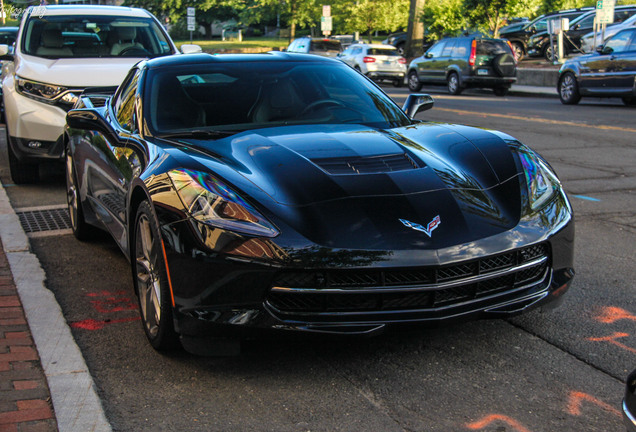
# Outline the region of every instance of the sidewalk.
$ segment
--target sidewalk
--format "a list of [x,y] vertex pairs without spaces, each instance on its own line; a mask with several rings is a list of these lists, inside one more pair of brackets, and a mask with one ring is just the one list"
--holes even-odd
[[41,432],[58,431],[57,424],[51,404],[51,396],[38,353],[36,349],[4,250],[0,240],[0,431],[9,432],[37,431]]

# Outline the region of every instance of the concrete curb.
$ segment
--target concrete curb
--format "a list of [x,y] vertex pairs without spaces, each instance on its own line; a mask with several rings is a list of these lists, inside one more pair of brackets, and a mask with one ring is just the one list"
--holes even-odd
[[35,344],[37,348],[49,387],[59,432],[110,432],[112,429],[106,418],[93,381],[80,351],[72,336],[70,329],[52,292],[46,288],[44,283],[46,276],[36,256],[30,252],[29,242],[11,205],[4,189],[0,183],[0,236]]

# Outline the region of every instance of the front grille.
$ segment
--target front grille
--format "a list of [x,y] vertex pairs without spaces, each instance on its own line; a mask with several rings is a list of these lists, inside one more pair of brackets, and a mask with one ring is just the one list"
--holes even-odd
[[416,169],[420,168],[416,162],[405,153],[398,154],[366,157],[331,158],[327,159],[314,159],[311,161],[330,174],[334,175],[347,174],[370,174],[383,173]]
[[267,303],[276,310],[284,314],[368,312],[433,309],[461,303],[511,291],[540,282],[544,279],[549,265],[549,248],[547,244],[540,244],[511,252],[468,262],[446,266],[380,270],[337,270],[294,272],[282,272],[275,279],[267,298]]

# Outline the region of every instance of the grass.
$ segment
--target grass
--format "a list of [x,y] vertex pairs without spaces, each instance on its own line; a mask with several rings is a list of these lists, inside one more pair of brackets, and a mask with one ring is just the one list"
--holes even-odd
[[[289,43],[288,39],[268,38],[244,38],[242,42],[236,41],[206,40],[193,40],[193,43],[199,45],[205,52],[259,52],[273,50],[278,50],[281,48],[286,48]],[[179,48],[182,44],[189,44],[190,40],[178,40],[175,42]]]

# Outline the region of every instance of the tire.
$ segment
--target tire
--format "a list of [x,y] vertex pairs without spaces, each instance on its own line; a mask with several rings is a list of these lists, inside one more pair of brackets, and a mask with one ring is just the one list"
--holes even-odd
[[405,48],[405,43],[401,43],[396,46],[396,49],[401,56],[404,56]]
[[137,211],[131,245],[131,249],[133,277],[135,289],[137,293],[142,324],[148,340],[154,349],[161,351],[169,351],[180,347],[178,336],[174,329],[172,305],[162,243],[157,219],[153,209],[148,201],[143,201]]
[[16,184],[29,184],[36,183],[39,179],[39,165],[35,163],[27,163],[19,161],[12,148],[8,127],[6,127],[6,137],[10,172],[12,180]]
[[506,96],[509,92],[509,88],[505,87],[496,87],[498,88],[493,88],[493,91],[496,96],[500,96],[501,97]]
[[622,97],[622,100],[625,105],[631,107],[636,106],[636,96],[624,96],[626,97]]
[[578,88],[578,84],[575,76],[570,72],[565,72],[560,78],[558,82],[558,91],[560,99],[563,104],[569,105],[573,105],[578,104],[581,98]]
[[447,86],[449,94],[454,95],[460,95],[463,90],[463,89],[460,84],[458,75],[454,72],[451,72],[447,77]]
[[423,84],[419,81],[418,76],[416,71],[412,70],[408,73],[407,81],[409,90],[412,92],[417,92],[421,90]]
[[518,62],[522,60],[523,59],[525,55],[525,51],[523,47],[520,43],[516,42],[513,42],[512,45],[514,54],[515,54],[516,59]]
[[553,62],[552,53],[555,47],[548,43],[544,49],[543,51],[543,55],[546,61],[551,62]]
[[498,75],[502,77],[513,76],[515,72],[516,68],[515,60],[511,54],[500,54],[494,58],[492,64],[493,68]]
[[78,183],[74,165],[68,147],[65,152],[66,178],[66,182],[67,202],[72,231],[74,236],[81,241],[85,241],[94,239],[97,229],[85,222],[84,213],[80,200]]
[[392,83],[394,87],[398,88],[403,87],[404,83],[404,79],[402,78],[395,78]]

